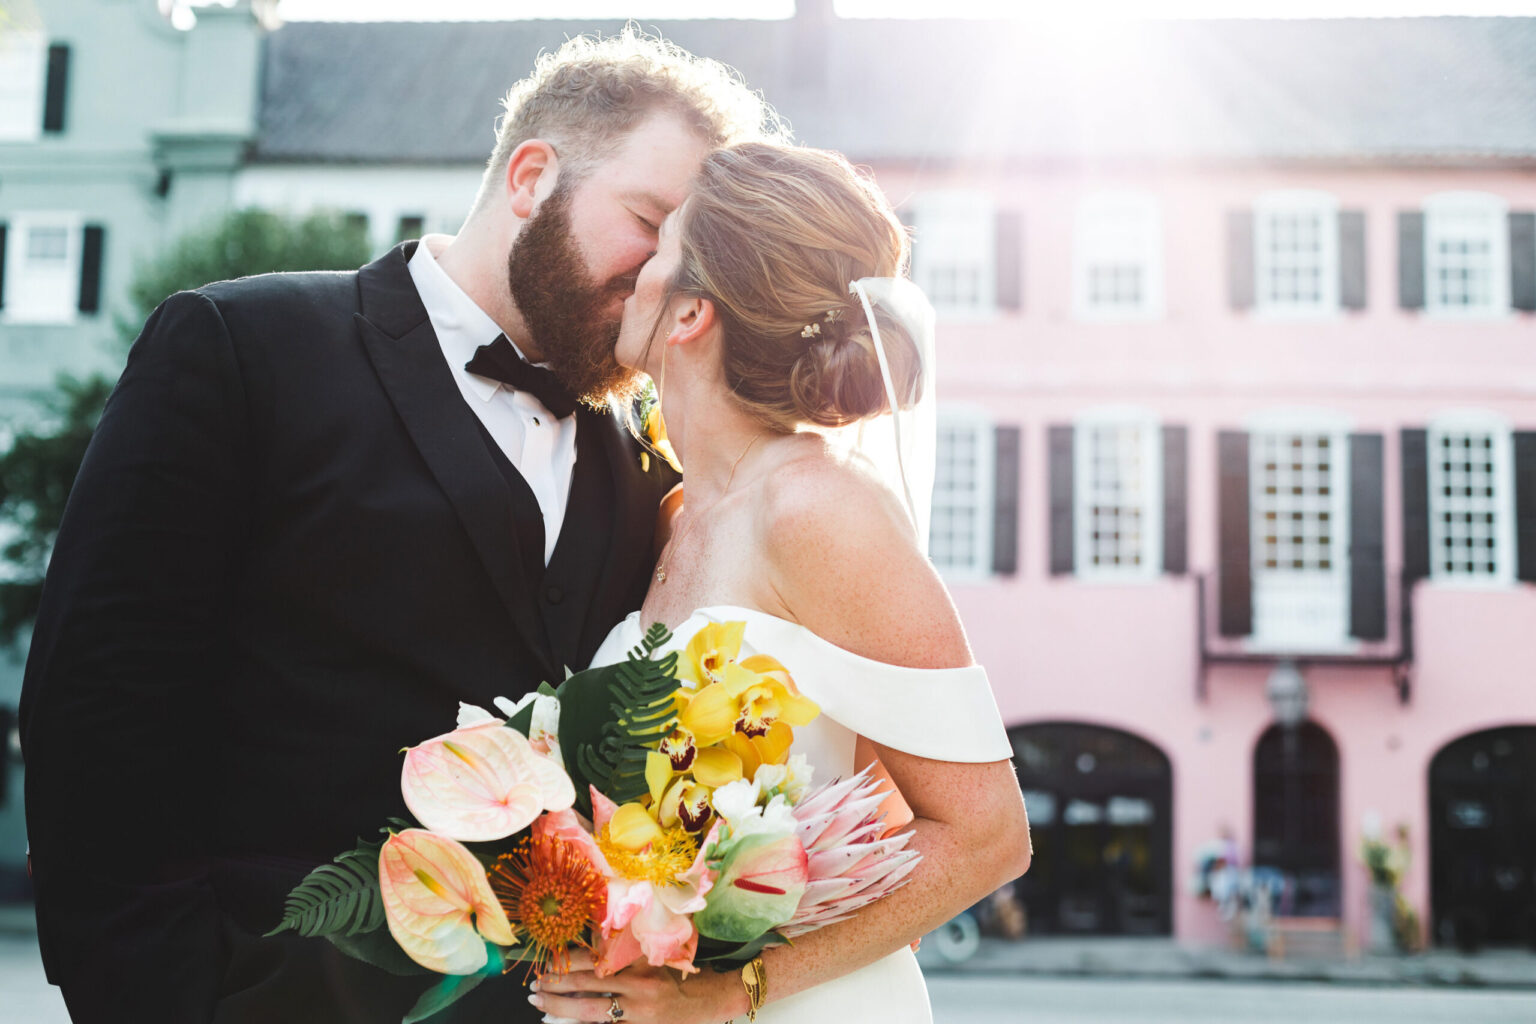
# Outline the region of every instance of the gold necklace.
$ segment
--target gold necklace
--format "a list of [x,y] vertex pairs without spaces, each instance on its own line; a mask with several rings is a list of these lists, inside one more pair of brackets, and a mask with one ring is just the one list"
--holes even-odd
[[[655,573],[657,584],[664,584],[668,578],[665,569],[668,555],[699,519],[707,510],[703,510],[687,523],[676,535],[669,539],[658,561]],[[734,475],[741,462],[762,435],[760,432],[752,438],[732,465],[726,484],[716,502],[710,506],[711,510],[724,500],[734,479]]]

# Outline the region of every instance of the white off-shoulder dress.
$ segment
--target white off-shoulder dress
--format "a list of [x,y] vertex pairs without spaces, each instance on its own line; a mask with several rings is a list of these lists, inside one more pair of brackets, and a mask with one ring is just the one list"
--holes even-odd
[[[754,609],[723,605],[700,608],[676,629],[668,649],[681,649],[697,630],[711,623],[746,622],[741,656],[769,654],[786,666],[800,691],[820,706],[821,716],[796,732],[794,751],[807,757],[817,783],[852,774],[854,767],[856,735],[920,757],[955,762],[982,763],[1011,758],[1012,751],[985,673],[980,666],[955,669],[915,669],[873,661],[836,646],[799,624]],[[768,1003],[758,1015],[759,1024],[843,1024],[876,1019],[887,1024],[927,1024],[932,1018],[924,980],[911,949],[904,947],[866,967],[802,993]],[[615,627],[593,659],[594,666],[618,662],[640,644],[644,631],[638,611]]]

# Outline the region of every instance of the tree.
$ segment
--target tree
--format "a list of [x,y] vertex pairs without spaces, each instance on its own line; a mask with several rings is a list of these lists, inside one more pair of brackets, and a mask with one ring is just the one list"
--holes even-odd
[[[34,424],[17,432],[0,458],[0,622],[0,645],[10,644],[35,618],[47,563],[70,489],[113,382],[100,374],[82,380],[61,375],[54,393],[41,399],[44,415]],[[208,228],[185,235],[157,259],[141,268],[128,288],[132,311],[117,319],[119,332],[130,342],[152,310],[170,294],[211,282],[269,272],[355,269],[372,256],[364,225],[335,213],[318,213],[297,220],[257,209],[233,212]]]

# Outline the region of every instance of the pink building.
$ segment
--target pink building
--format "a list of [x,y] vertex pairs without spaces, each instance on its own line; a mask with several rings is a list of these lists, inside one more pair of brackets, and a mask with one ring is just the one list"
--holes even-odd
[[1203,849],[1228,834],[1296,931],[1320,931],[1345,951],[1367,943],[1369,874],[1358,857],[1363,836],[1408,830],[1409,864],[1402,888],[1432,942],[1536,944],[1536,685],[1536,153],[1536,30],[1529,21],[1434,21],[1186,24],[1145,29],[1071,53],[1031,40],[1020,77],[1059,83],[1048,99],[1024,91],[928,108],[961,123],[913,125],[970,142],[961,160],[883,158],[874,167],[915,228],[914,273],[941,309],[941,457],[932,542],[1013,733],[1037,854],[1022,889],[1033,933],[1168,933],[1192,942],[1224,942],[1228,929],[1192,878]]

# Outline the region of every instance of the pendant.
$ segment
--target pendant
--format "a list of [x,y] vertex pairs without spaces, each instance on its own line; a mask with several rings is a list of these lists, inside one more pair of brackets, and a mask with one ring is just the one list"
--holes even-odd
[[658,583],[665,583],[667,577],[664,569],[658,568],[655,575]]

